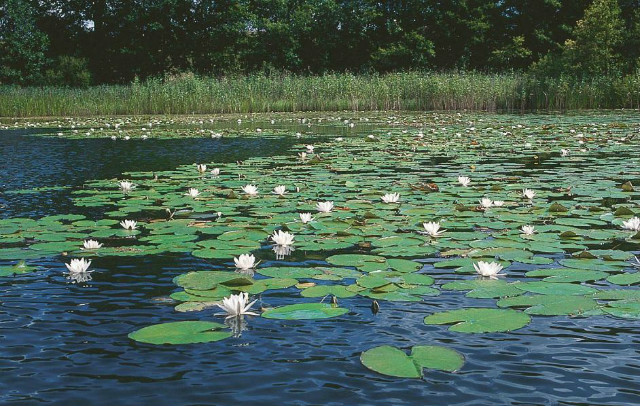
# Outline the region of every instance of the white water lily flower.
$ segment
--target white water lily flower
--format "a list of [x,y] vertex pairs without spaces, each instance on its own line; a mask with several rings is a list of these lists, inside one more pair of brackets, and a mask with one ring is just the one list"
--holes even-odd
[[536,231],[535,232],[535,227],[531,225],[525,225],[521,227],[521,229],[522,233],[526,235],[533,235]]
[[328,213],[332,211],[334,207],[334,205],[333,201],[327,201],[323,202],[317,202],[316,207],[317,211],[323,213]]
[[131,190],[135,188],[135,186],[132,182],[128,181],[120,181],[119,184],[120,189],[124,192],[126,193],[131,191]]
[[297,155],[303,160],[307,158],[307,153],[305,152],[301,152]]
[[498,207],[499,207],[503,206],[505,202],[500,200],[497,200],[493,201],[493,206]]
[[568,149],[561,149],[561,156],[564,157],[568,156],[570,152]]
[[459,182],[462,186],[466,187],[470,184],[471,180],[469,177],[465,176],[458,176],[458,184]]
[[306,145],[306,149],[308,153],[313,153],[314,151],[314,146],[312,145]]
[[381,200],[385,203],[396,203],[398,202],[400,197],[399,193],[387,193],[381,197]]
[[258,189],[255,185],[249,184],[243,186],[242,189],[244,193],[250,196],[256,196],[258,193]]
[[284,195],[286,192],[286,187],[283,185],[279,185],[275,187],[274,186],[273,193],[280,196],[284,196]]
[[90,273],[88,269],[91,264],[91,260],[87,260],[84,258],[80,259],[72,259],[70,264],[65,264],[69,272],[68,278],[73,280],[75,282],[83,282],[90,281],[91,277]]
[[626,221],[623,221],[623,228],[626,229],[633,231],[640,231],[640,218],[636,217],[632,217],[632,218]]
[[294,235],[288,232],[279,230],[276,230],[270,237],[273,242],[278,245],[283,246],[289,246],[293,244],[294,242]]
[[137,222],[134,220],[123,220],[125,221],[121,221],[120,224],[124,229],[129,230],[135,230],[137,226]]
[[85,240],[83,243],[83,245],[84,249],[91,250],[93,250],[101,248],[104,245],[96,241],[91,239],[89,240]]
[[335,140],[339,142],[343,141],[344,140],[343,137],[337,137]]
[[422,224],[427,234],[432,237],[438,237],[442,235],[446,230],[440,230],[440,226],[439,222],[427,222]]
[[216,177],[220,175],[220,170],[219,168],[215,168],[210,171],[210,172],[212,176]]
[[255,256],[251,254],[242,254],[238,257],[234,257],[234,261],[236,268],[237,268],[243,271],[247,271],[252,269],[257,265],[255,262]]
[[486,209],[492,207],[494,204],[494,202],[490,199],[486,197],[483,197],[479,202],[482,207]]
[[257,300],[252,301],[254,302],[249,303],[248,293],[244,292],[239,293],[241,294],[233,294],[228,297],[223,299],[222,303],[216,303],[217,306],[226,312],[228,318],[241,316],[246,315],[252,315],[257,316],[258,314],[254,312],[249,311],[252,306]]
[[305,224],[306,224],[314,220],[312,216],[311,213],[301,213],[299,214],[301,222]]
[[193,198],[195,198],[199,196],[200,194],[199,190],[196,188],[189,188],[186,194],[187,195]]
[[501,264],[494,262],[490,262],[479,261],[478,263],[474,263],[473,265],[477,273],[484,277],[495,278],[503,268]]
[[205,173],[207,169],[207,165],[205,164],[197,164],[197,168],[198,172],[203,173]]
[[525,188],[522,191],[523,196],[528,199],[531,200],[536,196],[536,192],[530,189]]

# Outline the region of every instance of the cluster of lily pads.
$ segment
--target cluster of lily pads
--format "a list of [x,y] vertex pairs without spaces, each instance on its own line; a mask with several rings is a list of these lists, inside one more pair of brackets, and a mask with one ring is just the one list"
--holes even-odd
[[[201,258],[215,264],[216,270],[197,270],[174,277],[176,312],[200,311],[216,306],[232,317],[224,324],[207,321],[183,321],[149,326],[130,334],[131,339],[152,344],[175,344],[216,341],[242,333],[245,314],[272,319],[318,319],[348,315],[347,300],[368,300],[377,311],[383,301],[422,302],[446,292],[464,292],[470,298],[496,299],[496,306],[465,308],[426,314],[425,325],[450,325],[450,331],[466,333],[508,332],[529,325],[532,316],[605,316],[640,319],[640,276],[640,219],[640,160],[632,148],[637,128],[619,123],[502,125],[479,122],[467,123],[457,115],[445,119],[386,128],[366,135],[303,140],[290,151],[270,158],[257,157],[234,163],[196,163],[161,172],[131,172],[118,179],[95,180],[72,192],[75,205],[96,216],[68,214],[34,220],[21,218],[0,220],[0,259],[11,263],[0,268],[0,275],[18,274],[34,270],[31,260],[65,254],[70,278],[77,283],[89,282],[91,261],[98,262],[101,257],[177,253]],[[362,352],[362,364],[379,373],[404,377],[421,377],[423,367],[452,371],[462,366],[463,355],[445,347],[415,346],[410,353],[386,345]],[[258,309],[249,298],[284,288],[294,303],[279,307]]]

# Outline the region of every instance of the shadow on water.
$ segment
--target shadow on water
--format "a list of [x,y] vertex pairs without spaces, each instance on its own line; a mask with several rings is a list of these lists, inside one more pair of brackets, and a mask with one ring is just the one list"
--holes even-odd
[[5,192],[19,190],[52,187],[77,187],[92,179],[127,178],[121,174],[131,171],[155,171],[187,164],[218,162],[233,162],[255,156],[267,156],[285,151],[295,140],[289,137],[265,138],[256,137],[246,138],[239,137],[214,139],[210,138],[132,140],[90,139],[62,139],[51,137],[38,137],[24,136],[31,133],[52,131],[40,130],[0,131],[0,147],[2,163],[0,167],[0,205],[5,206],[0,218],[15,217],[36,217],[63,212],[68,212],[73,208],[68,190],[46,190],[26,195]]

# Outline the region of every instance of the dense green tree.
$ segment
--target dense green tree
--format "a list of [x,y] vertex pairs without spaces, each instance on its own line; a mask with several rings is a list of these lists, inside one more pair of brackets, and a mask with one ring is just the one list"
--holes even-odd
[[34,16],[34,10],[30,4],[21,0],[5,0],[0,7],[0,83],[33,84],[40,80],[42,71],[46,64],[46,52],[48,44],[47,36],[37,28]]
[[0,78],[4,83],[84,85],[91,78],[94,83],[128,82],[136,78],[158,77],[167,78],[185,73],[219,75],[288,71],[303,74],[334,72],[384,72],[410,70],[434,70],[527,71],[533,64],[536,72],[545,75],[587,75],[627,73],[640,67],[640,0],[387,0],[189,0],[6,0],[0,4]]

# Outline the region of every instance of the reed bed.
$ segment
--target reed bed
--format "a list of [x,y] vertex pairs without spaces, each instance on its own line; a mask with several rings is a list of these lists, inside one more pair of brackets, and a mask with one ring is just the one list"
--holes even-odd
[[538,79],[522,74],[440,73],[407,72],[381,75],[330,74],[319,76],[301,76],[289,74],[240,76],[216,78],[189,75],[136,82],[126,85],[103,85],[86,88],[30,87],[0,86],[0,116],[7,117],[180,114],[249,113],[259,112],[336,111],[344,110],[361,111],[391,110],[422,111],[426,110],[513,111],[601,109],[627,108],[640,110],[640,73],[621,77],[599,77],[581,80],[570,78],[552,78]]

